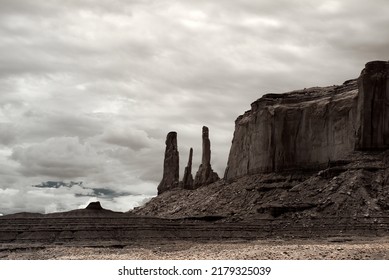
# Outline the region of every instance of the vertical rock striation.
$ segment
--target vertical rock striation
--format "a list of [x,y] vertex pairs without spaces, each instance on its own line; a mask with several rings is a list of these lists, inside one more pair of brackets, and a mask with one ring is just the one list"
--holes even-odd
[[185,168],[184,175],[182,183],[183,188],[188,189],[193,189],[193,185],[192,166],[193,150],[191,147],[190,149],[188,163],[186,167]]
[[208,127],[204,126],[203,125],[202,132],[202,161],[196,174],[194,182],[194,188],[196,188],[200,186],[212,183],[220,179],[216,172],[213,171],[211,165],[210,160],[211,162],[211,153],[209,135],[209,131]]
[[250,105],[252,109],[238,117],[235,123],[235,130],[224,179],[232,179],[246,175],[267,172],[276,172],[297,169],[315,169],[327,166],[329,161],[335,161],[356,150],[371,149],[389,149],[389,63],[385,61],[368,62],[359,79],[346,81],[343,85],[320,88],[316,87],[282,94],[267,94]]
[[164,161],[163,173],[163,177],[158,187],[158,195],[168,190],[178,187],[179,183],[179,154],[177,146],[177,132],[169,132],[166,139],[166,145]]
[[389,148],[389,62],[381,61],[374,61],[367,63],[358,80],[359,97],[358,98],[358,110],[359,114],[357,123],[358,127],[358,136],[356,146],[356,148],[361,150],[372,149],[384,149]]
[[226,179],[236,178],[245,175],[266,172],[277,172],[290,169],[311,169],[321,167],[337,157],[348,153],[354,149],[354,132],[357,96],[357,82],[353,80],[347,82],[340,87],[314,88],[283,94],[267,94],[252,104],[251,109],[237,119],[235,123],[235,130],[225,175]]

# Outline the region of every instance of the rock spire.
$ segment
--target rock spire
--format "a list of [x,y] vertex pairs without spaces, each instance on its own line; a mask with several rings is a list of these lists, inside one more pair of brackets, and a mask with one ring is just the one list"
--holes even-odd
[[177,146],[177,132],[169,132],[167,136],[165,144],[166,144],[163,172],[163,177],[158,187],[158,195],[168,190],[178,187],[179,183],[179,154]]
[[211,165],[210,160],[211,162],[211,151],[210,146],[209,131],[208,127],[204,126],[203,125],[202,132],[202,161],[196,174],[194,182],[194,188],[196,188],[200,186],[212,183],[220,179],[216,172],[213,171]]
[[193,149],[194,148],[190,148],[188,163],[186,167],[185,168],[184,175],[182,183],[183,188],[188,189],[193,189],[193,184],[192,167]]

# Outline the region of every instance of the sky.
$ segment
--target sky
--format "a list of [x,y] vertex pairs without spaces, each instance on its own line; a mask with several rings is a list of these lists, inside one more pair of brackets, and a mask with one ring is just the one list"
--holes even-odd
[[186,1],[164,0],[48,0],[0,0],[0,215],[26,211],[46,213],[82,208],[90,202],[99,200],[103,207],[117,211],[127,211],[146,202],[157,193],[157,185],[161,179],[166,136],[169,131],[177,131],[180,157],[181,178],[187,161],[190,147],[194,148],[193,172],[196,172],[201,159],[201,127],[209,126],[213,169],[222,177],[225,169],[234,129],[234,120],[249,109],[251,103],[266,93],[279,93],[308,87],[341,84],[346,80],[358,77],[366,62],[373,60],[389,60],[389,2],[385,0],[360,1],[292,0],[263,1],[241,0],[200,0]]

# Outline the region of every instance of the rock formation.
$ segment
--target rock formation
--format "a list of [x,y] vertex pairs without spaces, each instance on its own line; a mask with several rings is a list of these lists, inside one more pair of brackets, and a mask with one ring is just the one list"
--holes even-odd
[[359,93],[358,100],[358,118],[357,123],[358,127],[356,149],[384,149],[389,147],[389,62],[379,61],[373,61],[366,64],[366,66],[358,80],[358,89]]
[[185,169],[184,174],[183,181],[179,181],[179,156],[177,146],[177,132],[170,132],[167,136],[166,145],[163,174],[163,178],[158,187],[158,195],[170,189],[179,188],[190,189],[192,190],[200,186],[212,183],[220,179],[217,174],[213,171],[210,163],[211,157],[211,153],[209,136],[209,132],[208,128],[204,126],[202,130],[203,134],[202,135],[202,162],[196,175],[195,180],[193,180],[192,171],[193,148],[190,148],[188,163]]
[[[252,174],[298,170],[317,170],[321,168],[325,168],[333,162],[340,160],[354,151],[363,150],[380,150],[389,148],[389,62],[383,61],[374,61],[367,63],[359,78],[347,81],[339,86],[317,87],[294,91],[282,94],[267,94],[251,104],[251,109],[238,117],[235,123],[235,130],[224,177],[228,180]],[[192,189],[217,181],[219,177],[212,169],[210,162],[211,158],[209,131],[207,127],[203,127],[202,144],[202,161],[196,174],[194,181],[191,175],[191,166],[192,152],[190,153],[189,160],[182,183],[178,184],[178,155],[176,139],[176,133],[169,133],[166,144],[163,179],[158,187],[158,193],[179,186],[183,188]]]
[[219,176],[212,169],[210,161],[211,161],[211,153],[209,135],[209,131],[208,127],[203,126],[202,131],[202,161],[196,174],[194,183],[194,187],[196,188],[200,186],[212,183],[218,180],[219,180]]
[[103,210],[103,209],[99,201],[95,202],[93,202],[89,203],[87,207],[84,209],[91,210]]
[[389,63],[384,61],[368,62],[358,79],[346,81],[343,85],[320,88],[316,87],[282,94],[267,94],[250,105],[252,109],[238,117],[235,123],[235,130],[224,179],[232,179],[246,175],[267,172],[276,172],[297,169],[316,169],[327,166],[329,162],[338,160],[356,150],[389,148]]
[[193,188],[193,184],[192,167],[193,150],[191,147],[190,149],[188,163],[186,167],[185,168],[184,175],[182,183],[182,187],[186,189],[191,189]]
[[388,227],[389,207],[389,62],[375,61],[367,63],[359,78],[347,81],[343,85],[320,88],[316,87],[282,94],[268,94],[251,104],[251,110],[246,112],[236,120],[235,130],[224,180],[220,180],[201,188],[197,188],[198,183],[207,182],[208,174],[212,173],[210,166],[210,146],[207,129],[203,127],[203,154],[202,163],[196,175],[193,192],[178,189],[174,192],[163,194],[151,200],[143,207],[136,210],[137,214],[175,219],[182,218],[193,220],[218,221],[218,225],[226,221],[233,223],[243,221],[249,225],[259,225],[259,231],[272,238],[282,232],[282,236],[294,236],[303,235],[311,237],[318,235],[336,236],[340,232],[343,237],[346,231],[350,236],[365,235]]
[[179,183],[179,154],[177,146],[177,132],[169,132],[167,136],[165,144],[166,144],[165,154],[164,158],[163,177],[158,187],[158,195],[168,190],[178,187]]

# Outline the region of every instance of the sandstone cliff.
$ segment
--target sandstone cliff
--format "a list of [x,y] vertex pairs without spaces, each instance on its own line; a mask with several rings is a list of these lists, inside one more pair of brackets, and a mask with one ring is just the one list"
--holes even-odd
[[359,79],[347,81],[342,86],[333,86],[322,88],[312,88],[281,94],[268,94],[251,104],[251,109],[238,117],[235,123],[235,130],[224,179],[231,179],[250,174],[255,174],[265,172],[277,172],[296,169],[316,169],[326,167],[329,162],[338,160],[355,150],[374,149],[385,149],[389,147],[389,63],[384,61],[368,62]]
[[389,146],[389,62],[377,61],[366,63],[366,66],[358,80],[358,87],[359,91],[358,95],[358,109],[357,122],[358,132],[356,146],[357,149],[387,149]]

